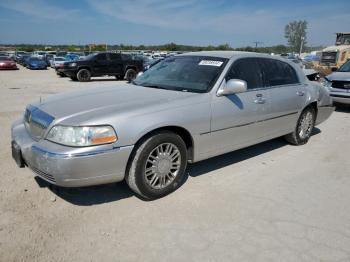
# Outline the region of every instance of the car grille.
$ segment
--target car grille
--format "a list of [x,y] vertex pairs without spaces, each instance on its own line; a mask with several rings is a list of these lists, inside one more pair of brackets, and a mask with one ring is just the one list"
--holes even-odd
[[25,125],[27,130],[32,137],[36,140],[37,140],[41,139],[44,135],[46,130],[55,118],[35,107],[30,105],[26,109],[24,117]]
[[337,52],[322,52],[321,61],[321,63],[328,64],[335,64],[337,59]]
[[333,88],[344,89],[350,89],[350,82],[348,81],[332,81],[332,86]]
[[29,166],[29,167],[31,170],[42,178],[50,182],[55,183],[56,183],[56,181],[53,175],[48,174],[32,166]]

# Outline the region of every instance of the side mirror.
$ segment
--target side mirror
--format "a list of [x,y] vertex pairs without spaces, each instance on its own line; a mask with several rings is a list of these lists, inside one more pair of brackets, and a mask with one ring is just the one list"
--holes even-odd
[[230,79],[228,82],[224,81],[217,93],[217,96],[223,96],[240,93],[247,91],[247,82],[243,80],[237,79]]
[[142,75],[144,72],[140,71],[137,75],[136,78]]

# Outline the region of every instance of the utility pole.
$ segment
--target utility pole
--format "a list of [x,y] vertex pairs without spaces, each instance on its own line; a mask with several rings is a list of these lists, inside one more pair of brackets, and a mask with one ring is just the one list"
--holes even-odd
[[304,39],[305,39],[302,35],[301,40],[299,53],[299,57],[301,55],[304,41]]
[[258,47],[258,45],[262,45],[263,43],[264,42],[256,41],[252,43],[256,44],[255,45],[255,49],[259,48]]

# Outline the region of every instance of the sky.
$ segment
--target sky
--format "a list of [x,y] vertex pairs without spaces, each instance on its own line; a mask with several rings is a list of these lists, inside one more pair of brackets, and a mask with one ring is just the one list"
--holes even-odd
[[228,43],[231,47],[253,46],[256,41],[261,42],[261,46],[268,46],[287,43],[284,37],[284,28],[287,23],[296,20],[306,20],[308,24],[308,45],[312,46],[333,44],[335,40],[335,32],[350,32],[350,0],[343,0],[295,0],[291,1],[275,0],[139,0],[0,0],[0,44],[17,44],[22,43],[51,45],[56,44],[88,44],[93,43],[146,45],[171,43],[206,46]]

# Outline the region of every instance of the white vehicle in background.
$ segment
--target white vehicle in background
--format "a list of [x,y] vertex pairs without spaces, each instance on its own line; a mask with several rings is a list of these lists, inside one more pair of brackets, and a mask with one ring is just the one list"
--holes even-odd
[[159,53],[156,53],[152,55],[152,58],[156,60],[160,59],[164,59],[163,58]]
[[55,57],[51,60],[50,61],[50,67],[55,69],[56,68],[60,67],[62,65],[64,65],[62,64],[66,61],[64,57]]
[[36,58],[42,59],[47,52],[43,51],[34,51],[32,54],[33,57],[38,57]]

